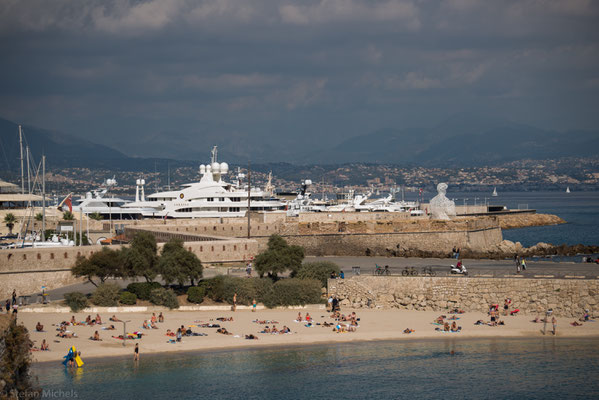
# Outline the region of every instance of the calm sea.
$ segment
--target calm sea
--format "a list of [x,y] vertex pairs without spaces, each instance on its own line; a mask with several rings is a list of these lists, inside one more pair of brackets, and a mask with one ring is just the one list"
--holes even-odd
[[88,359],[84,367],[76,372],[68,371],[59,363],[46,363],[33,368],[45,390],[69,392],[81,399],[186,399],[190,398],[213,399],[393,399],[400,398],[479,399],[483,398],[502,399],[599,398],[599,342],[595,339],[564,339],[540,337],[532,339],[497,339],[372,342],[307,346],[303,347],[239,350],[160,355],[143,355],[138,367],[131,359]]
[[466,204],[472,205],[485,203],[495,205],[504,205],[511,209],[528,208],[535,209],[539,213],[556,214],[568,223],[554,226],[524,228],[507,230],[503,231],[504,239],[522,243],[526,248],[541,242],[551,243],[557,245],[563,244],[574,245],[578,244],[593,245],[599,245],[599,192],[573,192],[569,193],[552,191],[552,192],[499,192],[497,197],[491,197],[490,193],[471,192],[467,193],[448,193],[447,197],[454,199],[457,205],[463,205],[466,198]]

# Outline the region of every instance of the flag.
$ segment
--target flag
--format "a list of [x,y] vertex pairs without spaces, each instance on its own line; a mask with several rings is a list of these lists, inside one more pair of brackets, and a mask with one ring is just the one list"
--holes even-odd
[[68,207],[70,212],[72,212],[72,193],[71,193],[63,199],[63,201],[59,204],[58,209],[59,211],[63,211],[63,205],[69,206]]
[[68,207],[70,212],[72,213],[72,196],[70,193],[69,196],[65,199],[65,203]]

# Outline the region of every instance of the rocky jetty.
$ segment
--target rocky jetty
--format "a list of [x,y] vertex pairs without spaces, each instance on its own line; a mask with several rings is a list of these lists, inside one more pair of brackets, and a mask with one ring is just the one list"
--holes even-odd
[[504,229],[508,229],[538,226],[546,226],[566,223],[566,221],[556,215],[548,214],[526,213],[512,213],[510,214],[498,215],[497,219],[501,228]]

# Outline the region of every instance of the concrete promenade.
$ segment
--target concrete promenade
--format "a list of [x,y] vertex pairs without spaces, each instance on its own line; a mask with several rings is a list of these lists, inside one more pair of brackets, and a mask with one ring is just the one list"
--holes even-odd
[[[592,263],[556,262],[546,259],[539,261],[526,260],[527,270],[517,274],[514,260],[496,260],[464,259],[463,262],[471,277],[510,277],[533,278],[565,278],[580,279],[584,277],[588,279],[599,279],[599,264]],[[325,256],[323,257],[306,257],[305,261],[330,261],[339,265],[347,276],[352,276],[352,267],[359,266],[362,274],[373,274],[376,264],[383,266],[388,265],[392,275],[400,275],[405,267],[415,267],[421,276],[423,267],[431,267],[438,277],[449,274],[449,266],[457,264],[455,259],[445,258],[412,258],[390,257],[359,257]]]

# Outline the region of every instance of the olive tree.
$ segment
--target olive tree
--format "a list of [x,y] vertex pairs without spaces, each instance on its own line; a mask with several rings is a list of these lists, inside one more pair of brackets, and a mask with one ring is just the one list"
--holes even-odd
[[281,236],[274,234],[269,238],[266,250],[256,256],[255,263],[255,268],[261,278],[266,274],[274,280],[278,280],[278,275],[290,271],[292,275],[301,267],[304,256],[304,248],[294,245],[288,245],[286,241]]

